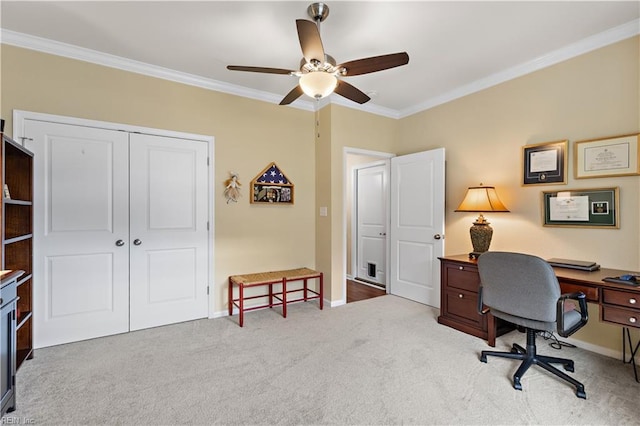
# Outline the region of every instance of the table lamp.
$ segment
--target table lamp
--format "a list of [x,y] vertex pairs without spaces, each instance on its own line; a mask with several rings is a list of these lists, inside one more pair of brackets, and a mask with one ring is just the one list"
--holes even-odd
[[455,211],[458,212],[476,212],[480,213],[478,217],[470,229],[470,234],[473,248],[473,252],[469,253],[470,258],[477,259],[483,253],[488,251],[492,237],[493,230],[482,214],[485,212],[510,212],[500,200],[494,186],[483,186],[481,182],[480,186],[474,187],[469,187],[463,200]]

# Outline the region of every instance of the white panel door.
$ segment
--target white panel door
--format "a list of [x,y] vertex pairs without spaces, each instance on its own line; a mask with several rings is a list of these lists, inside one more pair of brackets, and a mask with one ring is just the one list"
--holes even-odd
[[128,234],[129,228],[128,209],[128,134],[123,132],[29,120],[25,120],[26,147],[34,153],[34,255],[33,259],[34,281],[34,344],[36,348],[129,331],[129,263]]
[[131,259],[130,286],[130,329],[134,330],[206,317],[208,313],[207,280],[208,270],[208,179],[207,158],[208,146],[206,142],[131,133],[130,152]]
[[357,278],[376,283],[384,286],[386,282],[387,206],[386,178],[387,174],[385,165],[379,165],[371,167],[358,168],[356,172],[356,187],[357,195],[356,199],[357,233]]
[[392,158],[391,162],[390,275],[390,293],[435,307],[440,307],[440,270],[438,257],[444,255],[444,148]]

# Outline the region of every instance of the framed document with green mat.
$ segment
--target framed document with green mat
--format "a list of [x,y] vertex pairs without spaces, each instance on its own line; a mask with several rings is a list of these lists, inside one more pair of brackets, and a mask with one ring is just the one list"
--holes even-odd
[[543,217],[543,226],[572,227],[589,227],[619,228],[619,187],[612,188],[584,189],[578,190],[542,191]]

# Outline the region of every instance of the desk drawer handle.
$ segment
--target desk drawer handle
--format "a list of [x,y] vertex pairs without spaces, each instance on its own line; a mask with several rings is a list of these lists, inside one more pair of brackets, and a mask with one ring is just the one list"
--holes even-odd
[[636,304],[637,302],[638,301],[634,298],[630,298],[632,299],[629,299],[629,303],[632,304]]
[[459,294],[458,297],[461,299],[464,297],[463,294]]
[[638,320],[634,317],[630,317],[629,320],[630,323],[635,324],[637,321]]
[[460,270],[464,270],[464,267],[463,266],[459,266],[458,270],[459,269]]

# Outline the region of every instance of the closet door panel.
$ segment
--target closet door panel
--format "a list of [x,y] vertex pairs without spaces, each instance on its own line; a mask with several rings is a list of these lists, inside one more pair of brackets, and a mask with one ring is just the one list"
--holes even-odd
[[48,157],[44,159],[46,163],[45,214],[48,219],[45,224],[45,234],[94,231],[102,231],[111,232],[113,228],[114,178],[113,174],[114,148],[112,141],[72,137],[55,136],[51,135],[45,146]]
[[131,198],[130,231],[131,249],[130,308],[131,330],[140,329],[206,317],[208,313],[207,287],[208,283],[208,168],[207,164],[208,146],[205,142],[132,133],[130,154]]
[[25,120],[25,133],[30,139],[25,146],[34,152],[34,342],[36,348],[126,332],[129,328],[129,261],[128,234],[129,227],[128,134],[123,132],[33,120]]

